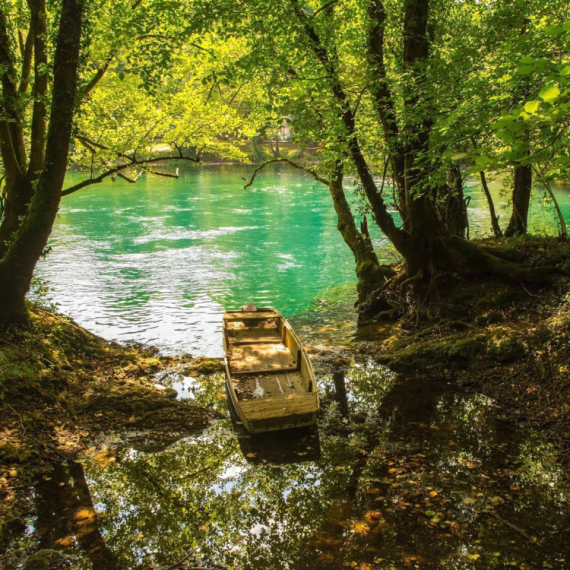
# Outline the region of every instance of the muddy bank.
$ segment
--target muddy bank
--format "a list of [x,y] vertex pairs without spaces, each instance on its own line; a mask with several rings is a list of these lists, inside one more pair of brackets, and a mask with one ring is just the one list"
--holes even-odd
[[14,330],[0,337],[0,414],[2,418],[0,437],[0,541],[4,542],[23,524],[21,515],[28,510],[26,490],[34,480],[52,470],[53,465],[77,458],[99,437],[105,435],[118,442],[140,447],[159,445],[205,427],[213,416],[213,411],[176,400],[176,392],[156,381],[157,375],[176,369],[204,373],[220,370],[221,364],[217,360],[182,357],[163,357],[140,347],[127,347],[108,342],[88,332],[66,317],[32,306],[30,310],[31,325],[28,330]]

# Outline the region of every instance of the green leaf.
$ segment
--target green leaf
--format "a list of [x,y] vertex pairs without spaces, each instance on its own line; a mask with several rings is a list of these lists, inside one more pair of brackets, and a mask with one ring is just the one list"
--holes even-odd
[[533,65],[523,65],[518,67],[517,66],[516,72],[520,75],[528,75],[533,72],[535,68],[534,67]]
[[563,76],[570,75],[570,66],[566,66],[561,70],[560,75]]
[[459,153],[452,156],[451,157],[452,160],[460,160],[468,155],[466,154],[468,153]]
[[546,102],[550,103],[559,97],[560,91],[557,85],[550,85],[542,88],[539,93],[539,97],[543,99]]
[[525,111],[528,113],[532,114],[536,113],[540,103],[539,101],[528,101],[524,106]]
[[546,35],[553,36],[558,35],[564,32],[565,31],[563,27],[561,26],[552,25],[545,28],[544,32]]
[[562,27],[565,31],[570,31],[570,19],[569,21],[565,22]]

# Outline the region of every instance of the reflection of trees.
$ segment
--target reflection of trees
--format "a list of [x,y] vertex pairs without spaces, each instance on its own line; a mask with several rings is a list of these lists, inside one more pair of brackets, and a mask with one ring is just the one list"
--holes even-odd
[[39,535],[39,544],[41,548],[68,547],[77,541],[91,562],[93,570],[114,570],[118,568],[115,555],[107,546],[100,529],[97,513],[94,508],[82,465],[71,461],[67,467],[59,463],[47,480],[42,480],[36,487],[37,530]]
[[342,438],[328,438],[321,461],[276,466],[271,464],[252,465],[244,458],[232,433],[222,426],[211,431],[207,437],[181,442],[159,454],[128,454],[119,462],[98,473],[93,470],[92,491],[95,497],[100,497],[108,514],[106,526],[110,542],[129,568],[146,568],[151,561],[159,565],[172,564],[195,540],[204,559],[220,559],[222,563],[278,569],[287,567],[311,568],[319,553],[314,549],[315,539],[326,525],[338,524],[338,506],[344,500],[347,470],[336,471],[334,466],[354,461],[354,452]]
[[[320,456],[316,461],[277,465],[261,453],[245,458],[228,421],[220,421],[202,435],[185,439],[157,454],[123,451],[117,462],[99,466],[94,461],[87,469],[93,503],[107,515],[98,522],[83,477],[65,469],[38,498],[42,548],[75,535],[93,559],[96,548],[111,560],[105,568],[114,568],[115,561],[101,536],[117,556],[122,569],[145,570],[154,566],[167,567],[195,546],[200,566],[211,566],[210,562],[250,569],[337,570],[354,561],[363,569],[379,557],[385,560],[377,567],[467,568],[466,553],[481,553],[480,564],[498,568],[506,560],[535,564],[542,557],[555,567],[569,537],[566,501],[555,501],[535,483],[527,483],[526,497],[510,499],[512,478],[508,473],[505,446],[511,436],[496,420],[496,409],[479,396],[455,394],[444,383],[420,378],[392,384],[391,392],[384,385],[373,389],[367,415],[364,410],[367,379],[360,384],[360,375],[349,375],[347,385],[350,422],[347,427],[341,420],[321,423]],[[93,515],[82,536],[75,517],[80,505]],[[539,543],[526,541],[509,523],[533,534],[533,528],[540,528]],[[494,551],[507,552],[511,558],[490,557]],[[70,508],[70,514],[55,515],[54,509]],[[474,466],[457,460],[464,457],[472,458]],[[281,450],[282,440],[275,435],[275,448]],[[539,461],[522,448],[534,465]],[[498,494],[504,502],[491,502]]]

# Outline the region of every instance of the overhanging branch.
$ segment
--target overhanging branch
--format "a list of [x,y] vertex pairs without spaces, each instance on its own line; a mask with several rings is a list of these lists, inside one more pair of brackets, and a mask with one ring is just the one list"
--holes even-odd
[[[75,185],[63,190],[61,196],[66,196],[76,192],[86,187],[103,182],[104,179],[114,175],[124,177],[120,172],[130,167],[140,166],[148,172],[156,175],[174,178],[179,178],[178,173],[175,174],[163,173],[144,168],[149,164],[154,164],[165,161],[182,160],[198,163],[200,159],[182,156],[169,156],[167,157],[158,157],[150,159],[131,161],[127,163],[121,164],[109,169],[98,176],[87,179]],[[127,180],[132,183],[132,178]]]
[[330,187],[330,181],[327,180],[318,175],[315,171],[309,168],[303,166],[288,159],[282,158],[278,158],[267,161],[256,168],[248,182],[246,178],[241,178],[247,183],[244,185],[244,189],[250,187],[253,183],[258,173],[265,167],[270,164],[275,163],[286,163],[295,168],[305,172],[312,176],[315,180]]
[[104,76],[117,53],[117,50],[113,49],[109,54],[105,60],[101,68],[99,68],[93,77],[86,85],[81,88],[80,93],[80,100],[83,101],[95,88]]

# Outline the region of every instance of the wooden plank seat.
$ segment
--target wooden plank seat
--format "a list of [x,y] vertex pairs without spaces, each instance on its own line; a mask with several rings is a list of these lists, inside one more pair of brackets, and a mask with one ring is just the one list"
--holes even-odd
[[240,402],[241,408],[247,420],[252,422],[270,420],[276,418],[285,418],[298,415],[304,415],[315,411],[318,405],[316,392],[290,395],[284,397],[247,400]]
[[226,322],[246,320],[257,320],[268,319],[274,317],[278,315],[278,313],[274,311],[245,312],[239,311],[234,312],[226,312],[224,315],[224,319]]
[[226,327],[228,340],[230,345],[254,343],[278,343],[281,339],[281,334],[274,318],[255,321],[251,322],[245,321],[236,321],[228,322]]
[[298,354],[292,354],[290,350],[279,341],[259,344],[245,344],[231,345],[231,354],[229,359],[231,371],[237,373],[259,373],[269,371],[293,371],[297,369],[298,363]]

